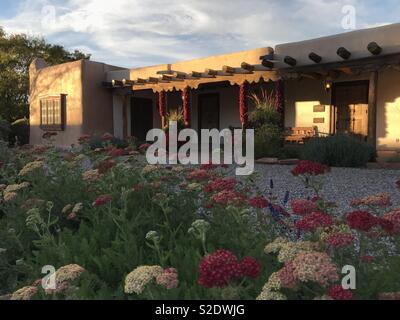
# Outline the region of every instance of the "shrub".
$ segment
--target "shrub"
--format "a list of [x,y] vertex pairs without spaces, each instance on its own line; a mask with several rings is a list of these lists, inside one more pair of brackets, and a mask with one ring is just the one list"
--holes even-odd
[[275,98],[274,98],[272,94],[268,96],[264,91],[259,97],[255,94],[251,95],[250,98],[253,102],[255,107],[248,115],[248,127],[256,129],[261,127],[266,124],[271,124],[279,126],[281,121],[281,116],[277,110],[277,102]]
[[[29,120],[25,118],[15,121],[11,126],[12,136],[17,138],[17,141],[19,145],[24,145],[29,144],[29,137],[30,133],[29,126]],[[15,143],[15,140],[10,142]]]
[[279,127],[275,125],[268,124],[263,126],[255,131],[255,156],[257,160],[264,157],[277,157],[281,154],[282,138],[282,133]]
[[1,118],[0,119],[0,140],[7,141],[8,141],[8,138],[11,131],[9,123]]
[[335,136],[320,138],[314,138],[306,142],[302,154],[303,159],[316,161],[330,166],[339,167],[360,167],[364,166],[375,157],[375,151],[372,146],[349,135],[340,134]]

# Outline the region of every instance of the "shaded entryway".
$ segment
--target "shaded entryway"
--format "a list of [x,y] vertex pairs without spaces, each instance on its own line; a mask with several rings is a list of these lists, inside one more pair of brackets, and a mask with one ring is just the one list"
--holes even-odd
[[210,94],[203,94],[199,95],[199,102],[198,104],[199,108],[199,129],[220,129],[220,95],[217,93]]
[[145,141],[147,133],[153,128],[153,99],[139,98],[134,97],[131,101],[131,128],[132,136],[137,138],[141,141]]
[[332,98],[336,113],[336,132],[339,133],[353,134],[360,137],[362,140],[366,140],[368,136],[368,103],[369,81],[358,81],[356,82],[352,82],[336,83],[334,86]]

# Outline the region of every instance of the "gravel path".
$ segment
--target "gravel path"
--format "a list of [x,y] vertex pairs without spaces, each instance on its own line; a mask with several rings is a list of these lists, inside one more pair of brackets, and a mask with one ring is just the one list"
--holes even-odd
[[[391,195],[394,208],[400,208],[400,191],[396,189],[395,184],[400,178],[400,170],[369,169],[333,168],[331,172],[325,176],[325,182],[322,194],[323,197],[338,204],[338,214],[343,214],[351,210],[349,204],[353,199],[360,198],[381,193],[387,193]],[[270,180],[273,179],[274,183],[273,194],[277,196],[281,199],[284,199],[286,191],[290,191],[290,199],[302,198],[306,198],[313,195],[312,191],[305,188],[300,179],[292,176],[291,171],[293,167],[289,166],[256,165],[256,171],[260,173],[259,187],[270,189]]]

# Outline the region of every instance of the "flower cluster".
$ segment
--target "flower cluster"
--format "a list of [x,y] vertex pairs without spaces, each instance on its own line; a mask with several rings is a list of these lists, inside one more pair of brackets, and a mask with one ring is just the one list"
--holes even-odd
[[94,182],[98,181],[101,177],[101,174],[100,174],[98,169],[94,169],[96,170],[89,170],[83,173],[82,175],[82,179],[87,182]]
[[396,183],[396,187],[400,189],[400,181],[399,179]]
[[246,257],[240,262],[232,252],[225,250],[219,250],[204,257],[201,261],[199,267],[199,284],[204,287],[208,288],[219,287],[223,287],[229,284],[230,281],[247,277],[256,278],[261,274],[261,265],[254,259],[250,257]]
[[249,205],[254,208],[263,209],[268,207],[269,205],[269,204],[268,200],[263,197],[256,197],[248,200]]
[[397,209],[393,211],[385,214],[383,218],[385,220],[391,223],[392,224],[392,228],[391,232],[394,234],[399,234],[400,232],[400,209]]
[[106,173],[116,165],[115,161],[111,160],[105,160],[98,164],[97,169],[99,174],[101,175]]
[[149,283],[164,273],[163,267],[157,266],[140,266],[127,275],[125,282],[124,292],[128,294],[141,294]]
[[215,203],[220,204],[226,205],[233,204],[238,204],[245,200],[245,196],[242,194],[232,190],[224,190],[212,196],[212,199]]
[[99,207],[104,205],[112,201],[113,199],[114,198],[110,195],[103,195],[99,197],[98,197],[93,204],[94,207]]
[[174,268],[171,268],[164,270],[161,274],[156,277],[156,283],[161,286],[165,287],[168,290],[174,289],[178,287],[179,285],[178,273],[176,269]]
[[278,261],[282,263],[292,261],[295,257],[301,253],[307,252],[311,252],[318,249],[318,244],[313,242],[307,241],[302,241],[292,242],[287,240],[283,238],[277,238],[275,241],[267,245],[264,250],[265,254],[278,253]]
[[356,212],[349,213],[346,217],[347,222],[350,228],[354,229],[355,230],[367,232],[371,230],[371,229],[379,224],[379,219],[368,212],[366,211],[354,211]]
[[43,161],[34,161],[25,165],[19,173],[18,175],[22,177],[27,175],[34,171],[43,167],[44,163]]
[[28,287],[24,287],[18,290],[11,295],[10,300],[30,300],[35,296],[38,291],[37,287],[35,286],[26,286]]
[[308,175],[313,176],[322,175],[330,171],[330,168],[317,162],[316,162],[305,160],[299,162],[297,166],[292,170],[292,174],[295,176],[299,176]]
[[210,182],[209,184],[204,187],[204,191],[208,193],[217,192],[219,192],[225,190],[233,190],[237,184],[237,180],[233,178],[229,178],[223,179],[220,178]]
[[59,268],[56,272],[56,281],[57,285],[68,282],[71,282],[77,279],[85,272],[84,268],[76,264],[71,264]]
[[295,224],[297,229],[300,231],[311,232],[315,231],[320,228],[328,228],[332,226],[333,225],[333,221],[332,217],[328,214],[323,212],[315,212],[306,216]]
[[353,300],[354,298],[354,297],[353,293],[349,290],[344,289],[341,285],[334,285],[329,289],[328,296],[332,298],[334,300]]
[[83,204],[82,203],[78,203],[74,205],[69,204],[63,208],[62,213],[62,214],[67,215],[67,220],[74,220],[76,219],[78,214],[83,208]]
[[301,199],[296,199],[298,200],[293,200],[291,203],[291,207],[292,209],[294,214],[302,216],[305,216],[317,211],[318,209],[317,204],[314,202],[309,200]]
[[328,236],[326,240],[329,246],[338,249],[346,247],[352,244],[353,244],[354,240],[355,240],[353,235],[349,233],[333,233]]
[[391,199],[390,195],[383,193],[375,195],[374,195],[366,197],[367,198],[357,199],[352,201],[351,204],[352,207],[367,206],[382,207],[386,207],[391,205]]
[[207,180],[211,178],[211,176],[208,171],[204,170],[194,170],[188,174],[187,179],[189,180],[202,181]]
[[125,156],[129,155],[129,152],[123,149],[113,148],[112,149],[108,151],[108,155],[114,158]]

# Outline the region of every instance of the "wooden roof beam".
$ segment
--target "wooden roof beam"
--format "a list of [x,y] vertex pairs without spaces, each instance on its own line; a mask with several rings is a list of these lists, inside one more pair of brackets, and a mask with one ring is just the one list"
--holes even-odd
[[285,58],[284,56],[284,62],[289,65],[289,66],[294,67],[297,65],[297,60],[290,56],[286,56]]
[[168,75],[162,75],[162,77],[160,79],[164,81],[173,81],[180,82],[184,81],[184,79],[178,78],[171,75],[172,76]]
[[351,52],[346,49],[347,48],[341,47],[337,50],[337,55],[341,57],[342,59],[347,60],[351,57]]
[[311,52],[309,55],[309,59],[318,64],[319,63],[321,63],[322,59],[323,58],[314,52]]
[[197,79],[204,78],[215,78],[215,76],[207,74],[208,73],[204,73],[193,71],[192,72],[189,76],[192,78],[199,78]]
[[211,69],[206,69],[205,72],[207,74],[215,77],[216,76],[233,76],[233,74],[231,73],[227,73],[223,71]]
[[224,73],[239,74],[253,74],[253,71],[251,71],[241,68],[235,68],[228,66],[224,65],[222,69]]
[[375,55],[379,55],[381,54],[383,50],[382,47],[380,47],[376,42],[372,42],[368,44],[367,48],[368,50],[371,54],[377,56]]

